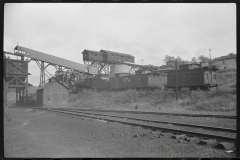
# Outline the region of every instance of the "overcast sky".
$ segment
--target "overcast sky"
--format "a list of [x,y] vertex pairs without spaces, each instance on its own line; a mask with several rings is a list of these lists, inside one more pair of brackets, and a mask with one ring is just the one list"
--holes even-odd
[[[12,52],[17,43],[21,46],[36,50],[83,64],[81,52],[85,49],[100,51],[102,49],[135,55],[135,64],[142,64],[141,59],[144,59],[143,63],[159,66],[163,64],[163,60],[166,55],[177,57],[178,56],[185,60],[191,60],[192,57],[197,57],[201,55],[209,56],[208,48],[212,49],[211,53],[213,58],[225,55],[232,52],[236,54],[236,7],[235,3],[177,4],[151,3],[146,4],[136,3],[127,4],[115,3],[108,4],[102,3],[93,4],[88,3],[70,4],[62,3],[48,4],[26,3],[16,4],[13,3],[4,5],[4,51]],[[29,82],[35,85],[39,85],[39,80],[40,70],[35,62],[30,63],[29,71],[32,75],[29,78]],[[49,68],[50,72],[54,73],[55,69]]]

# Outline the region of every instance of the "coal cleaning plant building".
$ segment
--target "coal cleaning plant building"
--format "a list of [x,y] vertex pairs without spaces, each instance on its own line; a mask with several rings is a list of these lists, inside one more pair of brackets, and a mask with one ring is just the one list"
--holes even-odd
[[37,89],[37,106],[42,107],[49,107],[54,108],[59,107],[63,107],[67,105],[68,101],[69,88],[62,84],[58,82],[55,78],[51,78],[48,83],[42,86]]

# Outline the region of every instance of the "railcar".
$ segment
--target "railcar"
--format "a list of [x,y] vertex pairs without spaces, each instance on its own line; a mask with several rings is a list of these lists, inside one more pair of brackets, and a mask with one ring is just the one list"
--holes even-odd
[[111,87],[110,86],[109,78],[105,77],[90,77],[92,78],[88,78],[84,80],[77,81],[75,84],[76,87],[80,89],[86,89],[101,90],[107,90]]
[[137,89],[163,89],[166,82],[166,78],[161,75],[157,74],[146,74],[138,75],[120,74],[116,74],[116,76],[111,78],[105,77],[92,77],[85,80],[82,80],[75,83],[77,87],[83,89],[83,88],[87,89],[106,90],[118,90]]
[[143,75],[139,74],[141,75],[135,75],[131,76],[130,80],[131,84],[132,85],[130,85],[132,89],[160,89],[164,88],[164,84],[166,83],[166,77],[161,76],[163,75],[153,74],[141,74]]
[[177,70],[177,74],[175,70],[169,71],[167,74],[167,83],[165,86],[165,88],[166,90],[171,89],[175,90],[176,88],[176,78],[177,78],[177,82],[178,90],[208,90],[212,87],[217,87],[218,85],[217,78],[217,74],[216,72],[218,69],[211,67],[212,68],[206,67],[202,67],[201,64],[193,63],[195,64],[185,64],[179,65],[179,69]]

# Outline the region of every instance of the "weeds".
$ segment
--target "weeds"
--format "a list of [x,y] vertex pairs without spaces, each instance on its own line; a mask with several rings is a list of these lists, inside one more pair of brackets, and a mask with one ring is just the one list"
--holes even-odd
[[118,91],[105,91],[97,92],[90,90],[83,90],[79,92],[76,97],[70,101],[78,101],[75,103],[75,107],[98,108],[112,108],[139,109],[154,108],[158,110],[171,109],[182,109],[193,110],[216,111],[232,111],[236,110],[236,83],[232,82],[211,91],[199,91],[179,92],[179,99],[176,103],[175,96],[175,92],[171,91],[154,90],[152,91],[138,91],[134,90]]

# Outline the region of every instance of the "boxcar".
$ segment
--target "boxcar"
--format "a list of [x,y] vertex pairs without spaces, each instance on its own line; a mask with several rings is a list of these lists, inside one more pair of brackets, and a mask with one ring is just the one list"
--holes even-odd
[[120,82],[123,89],[130,89],[131,83],[130,79],[131,81],[130,76],[126,76],[124,77],[120,77]]
[[[211,68],[211,70],[207,67],[201,67],[201,65],[197,64],[186,64],[180,66],[178,72],[177,70],[178,89],[181,90],[209,90],[210,87],[215,87],[219,84],[217,84],[216,73],[217,68]],[[167,84],[165,87],[165,89],[170,89],[168,88],[175,89],[176,87],[176,71],[174,70],[167,72]],[[191,67],[194,66],[196,67]]]
[[121,77],[114,77],[110,78],[110,89],[112,90],[116,90],[121,89],[120,78]]
[[161,75],[151,74],[144,74],[140,75],[134,75],[130,77],[130,87],[133,89],[152,89],[157,88],[159,89],[164,88],[164,84],[166,83],[166,78]]

